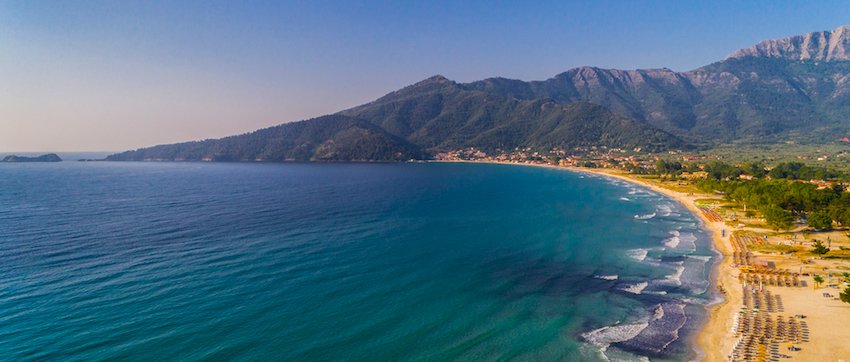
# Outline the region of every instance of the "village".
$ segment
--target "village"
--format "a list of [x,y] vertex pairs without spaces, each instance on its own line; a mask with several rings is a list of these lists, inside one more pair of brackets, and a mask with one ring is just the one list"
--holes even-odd
[[[721,162],[724,158],[719,155],[697,155],[683,154],[679,151],[671,151],[664,155],[648,153],[642,153],[640,148],[629,149],[611,148],[604,146],[591,146],[589,147],[578,147],[568,150],[561,148],[552,148],[545,152],[526,147],[518,147],[510,151],[498,150],[489,153],[474,147],[448,151],[435,154],[434,159],[438,161],[458,161],[503,163],[593,168],[620,170],[635,174],[658,174],[659,161],[675,159],[682,163],[691,163],[700,170],[686,171],[675,174],[676,178],[687,180],[699,180],[709,178],[709,173],[704,171],[710,162]],[[814,179],[803,180],[799,179],[787,182],[807,183],[816,185],[818,189],[833,188],[838,182],[834,180]],[[746,173],[742,173],[736,178],[742,180],[753,180],[757,176]],[[797,156],[801,160],[809,159],[809,156]],[[768,174],[762,177],[769,180],[772,176]],[[850,193],[850,186],[844,190]],[[765,170],[770,170],[770,166],[765,166]]]

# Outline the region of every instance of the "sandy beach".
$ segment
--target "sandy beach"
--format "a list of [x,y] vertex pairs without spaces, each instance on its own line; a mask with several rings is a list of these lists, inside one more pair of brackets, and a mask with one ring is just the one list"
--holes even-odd
[[[729,361],[731,353],[739,339],[734,332],[736,315],[744,308],[744,288],[738,277],[741,272],[735,265],[732,257],[733,247],[730,236],[736,231],[766,231],[744,227],[731,227],[720,221],[711,221],[696,205],[697,200],[709,198],[714,196],[697,193],[683,193],[642,180],[634,175],[606,169],[581,169],[576,170],[613,177],[639,184],[677,200],[702,220],[705,226],[713,235],[715,249],[724,256],[716,265],[712,275],[712,286],[724,290],[723,301],[708,307],[708,317],[697,338],[697,345],[701,352],[701,359],[705,361]],[[806,327],[807,337],[800,343],[790,343],[801,350],[788,352],[787,343],[778,343],[778,353],[788,356],[788,360],[809,361],[841,361],[850,360],[850,346],[846,343],[850,338],[850,305],[835,299],[841,289],[834,287],[822,287],[815,289],[812,276],[802,276],[801,281],[806,285],[801,287],[757,286],[770,292],[780,303],[776,313],[769,313],[775,317],[787,318],[797,315],[806,315],[801,321]],[[776,267],[791,270],[795,272],[828,274],[847,268],[839,262],[817,261],[802,265],[799,259],[792,256],[754,253],[760,258],[774,262]],[[771,237],[767,240],[770,245],[783,242],[776,237]],[[825,281],[824,285],[835,285],[837,278]]]
[[[802,273],[834,273],[839,270],[850,270],[847,266],[838,261],[808,261],[805,265],[801,265],[800,259],[785,255],[754,253],[757,257],[773,262],[775,267],[803,274],[799,279],[803,285],[798,287],[751,285],[748,294],[754,294],[753,289],[759,289],[758,293],[769,292],[778,305],[771,313],[760,313],[783,321],[793,318],[804,327],[804,336],[798,343],[771,343],[775,355],[785,355],[788,360],[809,361],[841,361],[850,360],[850,344],[845,343],[850,339],[850,306],[836,299],[841,289],[834,287],[813,288],[812,277]],[[526,165],[584,172],[611,177],[637,184],[674,199],[703,221],[704,227],[711,232],[715,251],[722,255],[719,262],[715,263],[711,275],[712,288],[716,291],[721,291],[722,300],[708,306],[708,316],[696,338],[699,359],[705,361],[719,361],[742,360],[732,358],[732,351],[746,336],[736,332],[736,317],[746,308],[744,284],[739,280],[741,271],[732,256],[736,250],[732,240],[733,233],[767,231],[743,226],[729,226],[722,220],[711,220],[697,205],[698,200],[712,199],[717,196],[693,192],[678,191],[618,170],[568,167],[550,165],[489,162],[513,165]],[[773,236],[765,239],[768,244],[784,243]],[[837,277],[826,281],[823,285],[837,284]],[[791,345],[800,349],[792,351],[787,348]],[[850,248],[850,241],[845,241],[846,246]],[[795,317],[802,315],[806,318]]]

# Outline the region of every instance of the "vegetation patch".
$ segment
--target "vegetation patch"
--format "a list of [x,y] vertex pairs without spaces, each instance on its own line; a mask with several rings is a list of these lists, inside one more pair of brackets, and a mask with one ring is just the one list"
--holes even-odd
[[782,244],[764,244],[760,245],[751,245],[750,248],[751,250],[764,253],[776,253],[783,254],[794,253],[800,251],[800,248],[798,247]]

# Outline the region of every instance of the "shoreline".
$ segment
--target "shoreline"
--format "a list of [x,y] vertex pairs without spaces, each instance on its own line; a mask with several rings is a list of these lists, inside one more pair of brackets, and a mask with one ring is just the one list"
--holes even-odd
[[705,306],[706,316],[692,337],[696,354],[696,360],[714,361],[725,360],[721,348],[709,348],[717,345],[712,342],[721,341],[721,347],[726,347],[724,331],[728,329],[724,324],[725,319],[720,317],[726,314],[728,308],[741,299],[735,299],[728,294],[722,294],[718,292],[718,286],[723,284],[721,280],[721,275],[731,275],[732,268],[731,260],[724,251],[728,252],[731,248],[725,244],[722,236],[724,228],[722,223],[711,222],[697,207],[694,202],[698,198],[696,194],[690,195],[668,189],[619,173],[588,168],[568,167],[552,167],[566,170],[570,170],[615,178],[650,189],[676,201],[687,209],[701,222],[700,226],[710,234],[712,242],[711,247],[717,258],[713,263],[709,276],[709,286],[714,298]]
[[732,327],[723,316],[731,315],[731,306],[738,304],[742,301],[743,296],[732,293],[720,294],[718,286],[731,285],[727,280],[731,274],[733,267],[731,263],[731,246],[724,242],[722,234],[726,226],[721,222],[711,222],[696,205],[694,201],[699,198],[696,194],[687,194],[658,186],[620,172],[604,169],[597,169],[578,167],[568,167],[544,164],[533,164],[502,162],[474,161],[429,161],[433,162],[462,163],[479,163],[527,166],[546,168],[585,173],[613,178],[643,187],[663,195],[682,205],[701,222],[700,227],[709,233],[712,241],[711,248],[718,258],[713,262],[709,276],[709,287],[714,298],[705,306],[706,315],[700,326],[695,329],[696,333],[691,337],[696,355],[695,360],[714,361],[726,360],[723,351],[734,343],[734,339],[723,332]]

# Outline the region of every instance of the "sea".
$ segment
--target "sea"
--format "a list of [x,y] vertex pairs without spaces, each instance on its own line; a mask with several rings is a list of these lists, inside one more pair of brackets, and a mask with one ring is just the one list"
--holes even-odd
[[620,180],[568,170],[505,165],[458,163],[325,164],[59,162],[0,164],[0,361],[113,361],[117,360],[246,361],[504,361],[681,361],[696,358],[695,335],[704,322],[707,304],[715,298],[709,286],[711,266],[716,256],[699,220],[670,198]]

